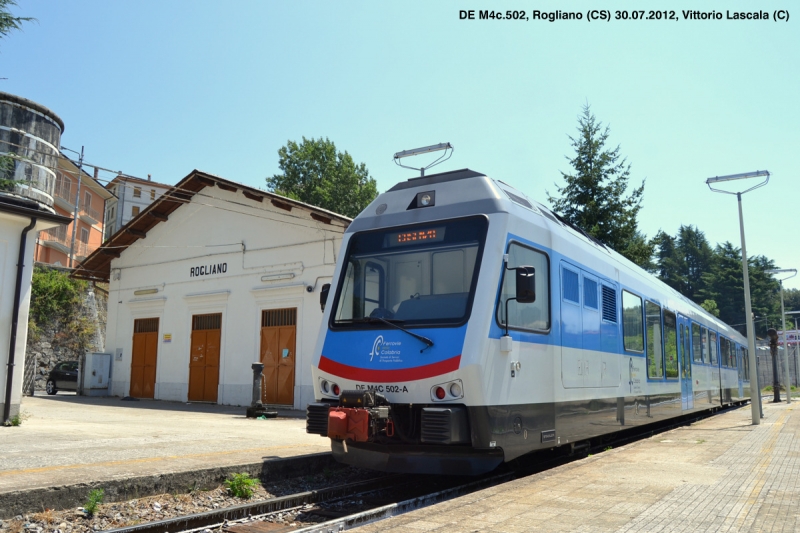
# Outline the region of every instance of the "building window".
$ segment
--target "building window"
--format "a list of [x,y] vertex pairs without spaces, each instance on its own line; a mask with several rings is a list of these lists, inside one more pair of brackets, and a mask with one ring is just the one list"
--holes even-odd
[[91,208],[92,200],[92,196],[90,192],[86,191],[84,197],[84,208],[87,209]]
[[80,236],[79,238],[81,243],[87,244],[89,240],[89,230],[85,228],[80,228]]
[[140,207],[138,206],[132,206],[131,213],[133,217],[135,217],[139,214],[140,210]]
[[155,189],[151,189],[150,192],[150,199],[151,201],[155,200],[156,194],[156,193]]
[[134,189],[133,193],[133,197],[138,198],[140,198],[142,190],[141,187],[135,186]]

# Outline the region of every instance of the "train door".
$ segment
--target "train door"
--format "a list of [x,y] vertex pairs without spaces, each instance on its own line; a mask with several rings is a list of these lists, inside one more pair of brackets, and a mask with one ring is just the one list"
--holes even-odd
[[691,337],[690,333],[689,320],[685,317],[678,315],[678,328],[679,368],[681,387],[681,394],[682,410],[688,410],[693,409],[692,354],[691,351]]
[[583,354],[583,322],[580,292],[580,269],[562,261],[561,270],[561,317],[562,361],[562,383],[565,388],[576,388],[584,386],[584,376],[585,368]]

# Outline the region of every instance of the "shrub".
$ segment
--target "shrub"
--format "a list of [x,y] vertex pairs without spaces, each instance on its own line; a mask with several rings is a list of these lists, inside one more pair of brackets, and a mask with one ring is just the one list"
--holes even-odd
[[84,510],[89,516],[94,515],[103,500],[104,494],[104,489],[95,489],[90,492],[86,503],[84,506]]
[[257,479],[253,479],[246,473],[239,473],[237,474],[232,474],[230,479],[226,480],[224,484],[231,495],[238,498],[247,499],[251,498],[253,495],[253,487],[259,483]]

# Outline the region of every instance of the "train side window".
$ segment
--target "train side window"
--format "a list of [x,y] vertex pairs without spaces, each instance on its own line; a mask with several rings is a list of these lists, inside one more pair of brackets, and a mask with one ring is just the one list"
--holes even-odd
[[737,350],[733,342],[731,341],[729,342],[730,358],[731,367],[735,369],[738,365],[737,360]]
[[692,343],[693,359],[695,362],[702,363],[704,362],[703,357],[701,330],[699,324],[695,323],[692,323]]
[[647,349],[648,377],[652,379],[659,379],[664,378],[662,339],[661,307],[647,300],[646,305]]
[[742,381],[749,381],[749,369],[748,348],[741,348],[742,362],[741,369]]
[[[509,269],[521,266],[533,266],[535,270],[535,286],[536,300],[532,303],[520,303],[515,300],[508,301],[509,328],[541,332],[550,331],[550,300],[549,289],[550,285],[549,260],[546,254],[516,243],[510,243],[508,250],[509,258],[508,265]],[[504,270],[501,295],[496,310],[496,318],[498,325],[503,326],[506,300],[515,296],[516,292],[516,278],[513,270]]]
[[700,341],[701,353],[701,357],[703,362],[707,364],[711,364],[708,336],[708,331],[706,327],[701,327]]
[[596,281],[588,278],[584,276],[583,280],[584,292],[584,306],[591,309],[598,310],[598,285]]
[[665,362],[666,378],[671,379],[678,378],[679,374],[677,351],[677,326],[676,315],[670,311],[664,310],[664,344]]
[[563,299],[577,304],[580,303],[579,296],[579,277],[578,273],[563,267],[562,274],[562,289]]
[[720,336],[720,349],[721,365],[724,367],[730,367],[729,354],[730,356],[729,347],[729,342],[727,338]]
[[709,351],[711,358],[711,363],[716,366],[718,364],[717,349],[717,335],[714,331],[709,331]]
[[638,296],[624,289],[622,298],[623,308],[623,328],[624,350],[642,353],[644,350],[644,332],[642,316],[642,299]]

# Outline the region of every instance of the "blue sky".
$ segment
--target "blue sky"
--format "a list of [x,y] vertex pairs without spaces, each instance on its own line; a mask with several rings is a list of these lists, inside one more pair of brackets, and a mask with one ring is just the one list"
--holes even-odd
[[[650,237],[660,229],[674,235],[681,224],[698,226],[713,244],[727,240],[740,245],[736,197],[711,193],[704,182],[706,177],[764,169],[773,173],[769,185],[743,196],[748,252],[772,257],[782,268],[800,268],[800,224],[794,214],[800,202],[800,9],[788,22],[726,20],[725,10],[746,11],[756,5],[768,12],[796,7],[790,0],[759,2],[688,2],[596,1],[484,2],[436,2],[98,1],[19,0],[14,14],[38,18],[0,42],[0,90],[35,100],[59,114],[66,124],[62,145],[76,150],[85,145],[87,162],[172,184],[196,168],[261,188],[265,177],[279,172],[277,150],[289,140],[326,136],[369,168],[381,191],[415,174],[395,166],[391,157],[396,151],[447,141],[455,146],[453,157],[436,170],[474,169],[512,184],[543,203],[570,168],[566,159],[582,105],[588,102],[598,119],[612,128],[610,140],[632,164],[632,185],[647,178],[640,228]],[[584,20],[540,21],[459,20],[459,10],[493,9],[580,11]],[[640,10],[646,4],[675,12],[679,20],[586,21],[587,9]],[[723,20],[684,20],[681,11],[717,4]],[[800,289],[800,276],[785,284]]]

